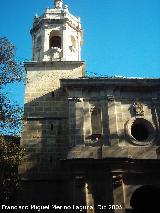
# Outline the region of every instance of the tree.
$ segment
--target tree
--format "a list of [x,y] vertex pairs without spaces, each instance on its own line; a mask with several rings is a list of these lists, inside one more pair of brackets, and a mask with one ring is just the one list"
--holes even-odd
[[0,134],[8,134],[10,135],[17,134],[20,132],[22,121],[22,117],[23,111],[21,107],[20,107],[16,104],[12,104],[10,100],[8,99],[7,95],[4,91],[4,88],[7,84],[22,81],[24,78],[24,73],[23,64],[15,60],[15,46],[11,43],[9,42],[7,38],[3,37],[0,37],[0,92],[0,122]]
[[0,86],[17,81],[21,81],[23,77],[23,64],[16,61],[15,58],[15,46],[11,43],[10,43],[6,37],[0,37]]
[[17,167],[21,161],[24,155],[24,150],[19,146],[19,142],[20,138],[19,137],[5,136],[0,136],[0,172],[1,170],[0,177],[0,201],[4,203],[6,202],[10,202],[12,198],[12,200],[13,200],[15,192],[19,189],[20,185],[20,179],[18,173]]
[[0,177],[0,198],[3,202],[8,200],[16,189],[19,184],[19,179],[18,175],[17,168],[23,156],[23,151],[19,145],[19,137],[16,136],[20,134],[22,124],[22,120],[23,112],[22,108],[16,104],[13,104],[9,99],[4,91],[6,85],[11,83],[23,81],[24,77],[23,72],[24,74],[23,64],[15,60],[15,47],[8,39],[4,37],[0,37],[0,166],[1,170]]

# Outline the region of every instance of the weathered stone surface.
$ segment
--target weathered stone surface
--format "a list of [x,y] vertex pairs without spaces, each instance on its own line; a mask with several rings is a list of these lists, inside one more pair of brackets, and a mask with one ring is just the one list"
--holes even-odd
[[[158,125],[159,115],[159,108],[156,104],[156,111],[152,103],[152,92],[158,83],[160,83],[158,79],[143,79],[139,80],[135,79],[73,79],[62,79],[61,81],[63,86],[68,89],[70,99],[75,98],[82,101],[79,103],[73,102],[69,107],[69,115],[75,123],[75,128],[73,127],[69,130],[69,134],[73,133],[79,137],[79,131],[84,137],[84,143],[82,140],[82,145],[88,146],[89,143],[91,151],[93,147],[99,147],[102,145],[103,158],[110,157],[128,157],[144,159],[156,159],[157,155],[155,149],[159,136],[159,129]],[[90,110],[93,105],[99,106],[101,111],[101,121],[103,125],[101,144],[92,142],[92,131],[91,114]],[[148,135],[146,139],[147,143],[142,141],[139,142],[133,139],[132,125],[128,127],[128,123],[137,119],[142,120],[144,124],[140,124],[145,127],[146,124],[146,130]],[[142,100],[144,114],[138,117],[133,110],[133,105],[138,99]],[[149,122],[153,129],[153,134],[151,134],[148,126]],[[145,134],[139,129],[136,133],[137,135]],[[99,94],[103,94],[106,90],[106,95],[101,97]],[[140,87],[137,86],[137,82],[141,82]],[[92,157],[88,151],[88,158]],[[82,123],[83,120],[83,131],[81,131]],[[95,92],[95,84],[98,89]],[[80,127],[78,132],[76,126]],[[83,154],[79,154],[83,159]],[[138,89],[142,92],[139,94]],[[81,90],[81,94],[77,92]],[[85,150],[89,150],[87,146]],[[112,99],[107,99],[112,96]],[[129,82],[131,86],[128,86]],[[118,85],[118,88],[114,88]],[[74,110],[75,114],[72,114]],[[95,158],[95,154],[93,158]]]

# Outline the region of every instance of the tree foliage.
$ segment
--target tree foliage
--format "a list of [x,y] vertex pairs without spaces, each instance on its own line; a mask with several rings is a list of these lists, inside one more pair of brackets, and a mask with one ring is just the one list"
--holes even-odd
[[10,42],[9,41],[6,37],[0,37],[0,87],[9,83],[12,83],[16,81],[21,81],[23,78],[23,64],[15,60],[15,46]]
[[5,92],[5,86],[8,84],[22,81],[24,77],[23,74],[24,73],[23,64],[15,60],[15,46],[11,43],[10,43],[8,39],[4,37],[0,37],[0,167],[1,171],[0,176],[0,200],[4,202],[5,201],[9,200],[16,190],[19,185],[18,166],[23,156],[24,152],[19,145],[19,140],[16,135],[20,134],[22,123],[23,112],[22,108],[18,105],[13,103],[7,96]]
[[15,135],[19,133],[21,129],[22,120],[22,116],[23,112],[22,108],[20,107],[16,104],[12,104],[12,102],[8,99],[7,95],[4,91],[4,88],[7,84],[17,82],[15,81],[21,82],[24,78],[24,73],[23,64],[15,60],[15,47],[8,39],[4,37],[0,37],[0,134],[6,135],[7,134],[11,135]]
[[0,110],[0,135],[19,135],[22,127],[22,123],[23,111],[22,107],[18,106],[20,105],[12,104],[12,103],[4,93],[0,94],[0,101],[1,105]]
[[14,193],[19,189],[20,185],[20,180],[17,169],[24,155],[24,150],[19,146],[19,142],[20,138],[16,137],[6,136],[0,136],[0,167],[1,171],[0,176],[0,201],[4,203],[13,199]]

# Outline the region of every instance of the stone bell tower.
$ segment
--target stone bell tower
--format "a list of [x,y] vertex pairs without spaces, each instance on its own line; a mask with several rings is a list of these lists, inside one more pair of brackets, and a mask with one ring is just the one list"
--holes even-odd
[[57,165],[58,160],[65,157],[68,144],[68,101],[66,97],[66,94],[60,86],[60,79],[70,79],[83,77],[84,73],[84,64],[81,60],[82,28],[81,28],[80,19],[72,15],[69,11],[68,6],[64,5],[62,0],[54,0],[54,8],[46,9],[45,13],[41,16],[34,16],[33,26],[31,30],[32,40],[32,61],[25,63],[26,75],[25,101],[24,110],[24,114],[25,120],[22,135],[21,144],[26,150],[26,157],[19,170],[23,177],[28,178],[42,179],[52,177],[55,165]]
[[64,5],[62,0],[55,0],[54,2],[55,8],[51,9],[47,9],[43,15],[39,17],[35,15],[33,26],[31,32],[33,44],[33,61],[80,61],[81,59],[82,32],[81,28],[80,19],[70,14],[69,10],[67,5]]

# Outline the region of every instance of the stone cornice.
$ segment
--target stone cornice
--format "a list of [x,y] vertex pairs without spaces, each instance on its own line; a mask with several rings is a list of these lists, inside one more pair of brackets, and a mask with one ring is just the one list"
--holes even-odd
[[31,34],[31,35],[35,32],[40,28],[46,24],[51,24],[49,25],[54,24],[63,24],[67,22],[67,18],[60,19],[56,19],[42,18],[44,19],[40,19],[37,23],[34,23],[33,27],[30,32]]
[[[31,35],[32,35],[43,26],[47,24],[49,25],[56,24],[62,24],[66,23],[71,27],[76,30],[80,32],[82,31],[80,21],[80,19],[74,16],[68,12],[65,15],[65,11],[58,13],[57,13],[54,11],[51,12],[51,13],[46,13],[40,17],[34,20],[33,27],[30,31]],[[50,15],[48,16],[47,14],[48,14]],[[59,18],[56,17],[58,16]]]
[[140,79],[136,78],[115,78],[82,78],[80,79],[61,79],[61,85],[65,87],[77,87],[81,88],[86,86],[87,87],[95,87],[93,88],[100,87],[112,86],[117,87],[133,87],[138,89],[138,88],[142,87],[146,88],[155,87],[159,87],[160,89],[160,78],[154,78],[156,79],[150,78],[144,78]]
[[40,67],[44,68],[45,67],[52,68],[56,67],[54,68],[59,67],[75,67],[84,66],[84,61],[53,61],[55,62],[49,61],[43,61],[39,62],[33,61],[29,61],[31,62],[24,62],[24,65],[26,69],[36,67],[34,68]]

